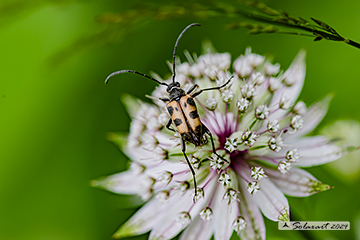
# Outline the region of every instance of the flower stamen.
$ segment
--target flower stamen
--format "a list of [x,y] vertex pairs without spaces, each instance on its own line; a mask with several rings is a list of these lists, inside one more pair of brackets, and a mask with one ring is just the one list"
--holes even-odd
[[254,181],[253,182],[249,182],[247,189],[249,193],[253,195],[254,194],[258,191],[260,190],[260,186],[259,186],[258,182]]
[[293,115],[291,118],[290,123],[290,127],[295,131],[300,130],[298,129],[302,129],[304,121],[303,120],[301,116],[299,115]]
[[265,105],[261,105],[257,107],[256,106],[255,113],[255,117],[260,120],[263,120],[267,118],[269,114],[269,108]]
[[173,177],[173,174],[171,172],[167,171],[160,173],[157,180],[162,183],[168,185],[171,181]]
[[219,178],[218,181],[221,185],[222,184],[225,188],[229,186],[231,182],[231,179],[229,175],[225,173],[221,173]]
[[241,114],[245,113],[248,109],[251,103],[250,101],[245,98],[241,98],[243,99],[238,100],[236,104],[238,111],[239,114]]
[[275,133],[279,131],[280,130],[280,126],[279,121],[275,119],[276,120],[272,120],[268,122],[267,126],[267,130],[272,133]]
[[188,226],[186,225],[190,224],[191,220],[191,217],[189,213],[187,212],[182,212],[178,214],[176,221],[182,225],[183,226]]
[[285,157],[288,161],[292,163],[296,163],[300,157],[300,153],[299,153],[298,149],[294,148],[296,149],[292,149],[287,152]]
[[196,201],[202,198],[204,198],[204,189],[200,187],[197,187],[196,195],[195,192],[192,194],[194,200]]
[[205,208],[201,210],[199,214],[201,219],[205,221],[209,221],[212,220],[213,216],[213,212],[211,208],[209,207],[205,207]]
[[264,169],[261,167],[251,167],[251,178],[252,178],[258,181],[262,179],[264,177],[268,177],[265,174]]
[[225,149],[231,153],[235,151],[237,149],[238,145],[238,139],[236,138],[227,138],[225,144]]
[[247,131],[243,133],[241,137],[241,143],[249,147],[250,147],[254,144],[257,139],[258,135],[255,134],[255,132]]
[[289,172],[291,168],[291,164],[289,162],[285,161],[280,161],[278,165],[278,169],[281,173],[285,174],[289,174],[287,173]]
[[237,217],[234,222],[233,221],[232,227],[237,233],[239,235],[241,231],[245,229],[246,225],[245,219],[242,217]]
[[229,204],[233,201],[237,201],[240,202],[239,195],[238,197],[239,193],[239,192],[234,189],[231,188],[227,189],[223,197],[223,199],[228,201],[228,205]]

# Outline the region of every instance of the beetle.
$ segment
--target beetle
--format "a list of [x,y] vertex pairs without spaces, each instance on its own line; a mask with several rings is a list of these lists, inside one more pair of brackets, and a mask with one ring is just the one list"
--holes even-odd
[[[193,93],[193,91],[199,86],[195,84],[186,92],[180,87],[180,83],[175,81],[176,76],[175,65],[175,55],[178,43],[183,34],[190,28],[194,26],[202,26],[196,22],[189,25],[181,32],[176,41],[173,52],[173,62],[172,66],[173,70],[172,78],[172,82],[169,84],[157,80],[145,74],[132,70],[122,70],[111,73],[105,80],[106,85],[112,76],[124,73],[130,73],[137,74],[156,82],[161,85],[167,86],[168,98],[160,98],[166,105],[167,110],[170,116],[168,123],[166,124],[166,128],[174,132],[178,131],[181,136],[181,145],[182,151],[193,177],[194,185],[195,188],[194,203],[197,195],[197,188],[195,172],[186,154],[186,142],[192,143],[197,147],[205,144],[204,134],[206,134],[210,137],[213,153],[218,157],[222,159],[226,162],[229,162],[216,152],[216,151],[212,135],[208,128],[201,122],[194,99],[198,95],[205,91],[214,90],[218,90],[226,86],[231,81],[232,76],[227,82],[220,86],[211,88],[201,89]],[[175,124],[176,130],[171,127],[172,122]]]

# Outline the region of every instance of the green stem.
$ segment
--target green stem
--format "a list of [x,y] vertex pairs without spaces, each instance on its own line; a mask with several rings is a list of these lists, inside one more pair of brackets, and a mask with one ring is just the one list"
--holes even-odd
[[345,39],[344,43],[345,41],[345,43],[357,48],[360,49],[360,44],[349,39]]
[[296,25],[290,25],[286,23],[278,22],[270,18],[260,15],[252,13],[249,13],[238,10],[239,11],[235,12],[250,19],[258,21],[281,26],[286,27],[298,28],[299,29],[310,32],[317,32],[319,31],[311,27]]
[[302,33],[300,32],[288,32],[279,30],[279,32],[274,32],[274,34],[287,34],[301,36],[314,37],[314,35]]
[[[342,41],[349,45],[350,45],[359,49],[360,49],[360,43],[358,43],[349,39],[343,37],[337,34],[334,34],[326,32],[321,30],[316,26],[311,25],[307,26],[301,25],[295,25],[288,23],[283,23],[262,15],[255,13],[250,13],[239,10],[236,13],[246,17],[253,20],[266,23],[271,24],[277,25],[285,27],[294,28],[300,29],[315,34],[315,35],[323,37],[324,39],[336,41]],[[298,35],[311,36],[313,35],[300,34],[296,34]]]

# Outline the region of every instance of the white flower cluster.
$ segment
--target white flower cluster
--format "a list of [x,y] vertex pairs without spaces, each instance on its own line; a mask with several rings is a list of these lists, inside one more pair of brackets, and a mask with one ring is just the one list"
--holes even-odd
[[328,97],[306,108],[304,103],[296,101],[304,83],[305,71],[305,52],[301,51],[286,71],[280,71],[280,64],[272,64],[264,57],[254,53],[248,48],[245,54],[238,57],[231,66],[231,56],[227,53],[204,54],[194,59],[187,53],[188,62],[178,64],[176,79],[183,87],[188,89],[195,83],[201,88],[220,86],[233,76],[231,83],[221,90],[204,92],[196,98],[201,121],[213,133],[216,150],[224,159],[215,155],[209,142],[203,146],[195,148],[192,144],[186,144],[187,154],[195,171],[198,188],[195,197],[192,177],[181,150],[179,133],[175,134],[164,127],[170,117],[165,113],[164,103],[156,99],[166,96],[165,87],[159,86],[153,93],[154,104],[148,104],[136,101],[129,97],[124,100],[133,118],[128,139],[114,135],[113,141],[118,143],[132,162],[130,170],[110,176],[98,181],[93,181],[93,185],[102,187],[116,193],[127,194],[138,194],[146,203],[134,216],[123,225],[114,236],[118,237],[131,236],[150,232],[150,239],[171,239],[184,229],[179,239],[195,239],[191,236],[201,236],[201,239],[209,239],[214,235],[216,239],[230,239],[234,230],[243,239],[265,239],[265,227],[262,215],[273,221],[289,221],[289,205],[284,193],[291,196],[304,197],[330,188],[320,182],[310,174],[297,167],[308,167],[333,161],[345,154],[344,150],[321,136],[304,136],[315,128],[326,113],[329,101]]

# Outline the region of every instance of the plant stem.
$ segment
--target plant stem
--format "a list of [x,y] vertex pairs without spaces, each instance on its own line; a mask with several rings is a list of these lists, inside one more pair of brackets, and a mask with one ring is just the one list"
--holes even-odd
[[357,48],[360,49],[360,44],[356,42],[349,39],[348,38],[346,42],[346,40],[344,41],[345,43]]

